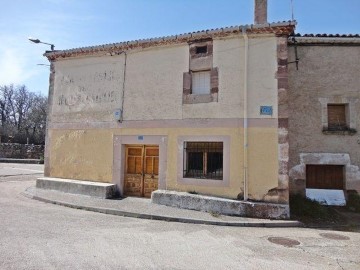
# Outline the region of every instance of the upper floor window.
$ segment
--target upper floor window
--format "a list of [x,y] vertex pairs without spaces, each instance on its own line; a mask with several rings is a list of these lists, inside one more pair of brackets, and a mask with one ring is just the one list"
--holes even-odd
[[207,52],[207,47],[206,45],[204,46],[197,46],[195,51],[197,55],[198,54],[206,54]]
[[344,130],[348,129],[347,116],[347,112],[346,114],[347,109],[347,105],[345,104],[328,104],[327,106],[328,120],[328,130],[336,131],[339,130]]
[[183,74],[183,104],[218,102],[218,92],[219,88],[218,69],[213,67],[213,42],[210,38],[205,40],[201,40],[189,43],[189,71]]
[[357,133],[356,126],[356,115],[358,114],[358,110],[356,104],[359,100],[358,98],[350,97],[344,97],[335,96],[331,97],[322,97],[318,99],[321,104],[321,114],[322,130],[323,134],[330,135],[353,135]]
[[199,72],[193,72],[192,75],[192,94],[210,94],[210,71],[203,71]]

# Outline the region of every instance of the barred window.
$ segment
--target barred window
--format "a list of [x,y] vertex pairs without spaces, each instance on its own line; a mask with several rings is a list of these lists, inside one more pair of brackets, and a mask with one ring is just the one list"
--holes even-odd
[[221,180],[223,179],[223,142],[184,142],[184,167],[183,177],[190,178],[208,179]]

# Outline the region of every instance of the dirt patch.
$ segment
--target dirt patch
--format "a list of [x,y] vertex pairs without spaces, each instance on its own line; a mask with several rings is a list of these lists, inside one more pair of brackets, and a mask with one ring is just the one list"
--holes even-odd
[[325,238],[335,240],[348,240],[351,239],[347,236],[342,235],[334,233],[320,233],[319,235]]

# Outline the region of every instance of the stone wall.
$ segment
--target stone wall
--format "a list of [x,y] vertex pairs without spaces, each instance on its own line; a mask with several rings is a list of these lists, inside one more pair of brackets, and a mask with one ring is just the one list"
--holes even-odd
[[[306,184],[306,164],[327,165],[345,165],[345,189],[354,189],[360,191],[360,137],[359,133],[360,123],[360,87],[359,67],[360,55],[360,40],[357,46],[353,44],[332,44],[324,38],[322,43],[305,44],[303,40],[299,37],[297,51],[300,59],[298,71],[295,64],[289,64],[289,128],[290,158],[289,162],[290,176],[290,193],[304,193]],[[336,132],[326,131],[327,125],[327,104],[345,104],[349,110],[346,112],[350,128],[355,132]],[[294,46],[290,46],[289,53],[289,61],[295,61],[295,51]],[[346,162],[339,160],[338,155],[348,157]]]
[[0,146],[0,158],[7,158],[28,159],[38,159],[43,158],[44,154],[44,145],[23,144],[11,143],[1,143]]

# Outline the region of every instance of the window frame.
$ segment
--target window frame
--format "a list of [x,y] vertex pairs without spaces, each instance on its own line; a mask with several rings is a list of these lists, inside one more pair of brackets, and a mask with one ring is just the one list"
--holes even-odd
[[[231,141],[230,136],[212,135],[214,136],[179,136],[177,141],[178,145],[177,160],[177,183],[181,185],[208,186],[219,187],[228,187],[230,179],[230,143]],[[206,178],[196,178],[184,177],[183,173],[184,171],[184,142],[223,142],[223,175],[222,180],[217,180]]]
[[[337,104],[328,103],[327,106],[328,127],[328,130],[331,131],[341,131],[348,130],[349,128],[349,121],[348,104],[337,103]],[[335,123],[330,122],[330,110],[339,110],[334,108],[338,108],[340,107],[343,112],[341,112],[341,118],[342,118],[343,115],[345,119],[341,119],[341,121],[341,123]],[[334,113],[333,111],[332,114]]]
[[[211,94],[211,70],[203,70],[201,71],[197,71],[191,72],[191,80],[192,78],[191,87],[191,94],[196,95],[206,95]],[[197,75],[201,75],[202,74],[207,74],[208,76],[208,84],[206,88],[206,93],[200,91],[202,91],[201,89],[199,92],[200,87],[198,88],[196,88],[197,91],[195,91],[195,76]]]
[[[357,133],[356,126],[356,115],[360,112],[356,112],[356,104],[360,99],[349,97],[345,97],[333,96],[335,97],[318,98],[321,105],[321,113],[322,133],[325,135],[353,135]],[[342,130],[333,130],[329,128],[328,115],[328,105],[346,105],[345,117],[346,117],[347,128]]]
[[[223,142],[199,142],[188,141],[184,142],[183,165],[183,177],[188,178],[212,180],[223,180],[223,175],[224,161],[223,163],[224,146]],[[211,159],[209,153],[221,153],[221,165],[220,172],[217,172],[218,168],[216,168],[215,172],[210,172],[209,167],[209,162]],[[195,166],[191,169],[189,168],[190,160],[190,155],[195,153],[201,153],[201,169],[197,172],[190,172]],[[221,144],[221,149],[216,145],[217,144]],[[192,143],[195,147],[190,147]]]

